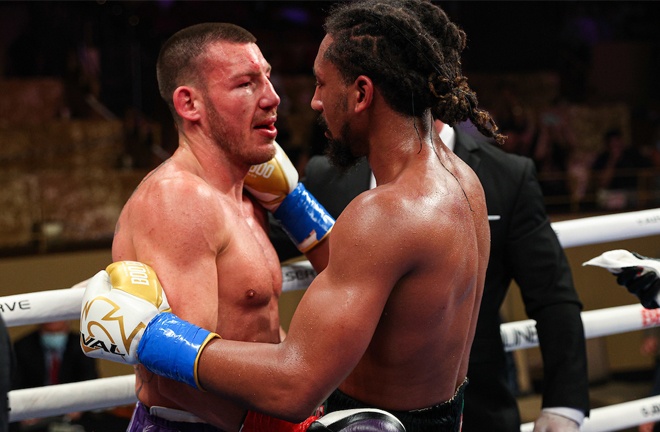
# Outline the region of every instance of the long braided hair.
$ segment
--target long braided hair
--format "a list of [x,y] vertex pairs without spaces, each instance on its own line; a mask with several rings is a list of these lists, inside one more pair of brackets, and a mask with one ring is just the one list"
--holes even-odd
[[378,87],[389,105],[396,111],[407,116],[419,117],[429,108],[433,117],[451,126],[470,119],[481,133],[503,144],[505,137],[498,132],[498,128],[489,113],[479,108],[475,92],[468,86],[467,79],[462,73],[461,54],[466,45],[466,35],[456,24],[452,23],[442,9],[426,0],[359,0],[352,2],[340,2],[333,7],[324,25],[324,30],[334,38],[325,55],[338,69],[347,84],[363,74],[369,76]]

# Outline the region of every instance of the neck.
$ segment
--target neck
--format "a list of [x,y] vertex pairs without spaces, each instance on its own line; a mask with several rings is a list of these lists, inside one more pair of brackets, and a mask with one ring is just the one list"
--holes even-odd
[[430,113],[420,118],[403,116],[390,110],[390,115],[382,116],[377,123],[382,126],[370,128],[375,131],[369,135],[369,153],[368,158],[370,166],[379,185],[392,181],[412,161],[424,158],[433,153],[432,148],[435,134],[431,120]]
[[199,177],[212,186],[225,193],[235,192],[239,199],[242,195],[243,181],[250,167],[246,166],[241,166],[231,159],[230,155],[218,146],[209,142],[196,140],[195,137],[190,138],[180,134],[179,146],[173,155],[172,160],[183,170]]

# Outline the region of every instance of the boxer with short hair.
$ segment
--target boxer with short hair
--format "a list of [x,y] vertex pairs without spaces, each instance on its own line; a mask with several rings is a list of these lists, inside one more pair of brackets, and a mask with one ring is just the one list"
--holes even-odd
[[[378,185],[355,198],[341,214],[322,248],[329,247],[328,263],[310,285],[293,316],[287,337],[280,343],[245,343],[221,338],[196,323],[187,322],[151,303],[123,294],[124,284],[112,282],[103,271],[88,286],[85,303],[111,297],[123,315],[148,325],[129,357],[152,371],[247,405],[253,410],[299,422],[336,389],[346,396],[332,408],[373,407],[390,411],[400,419],[408,431],[460,431],[470,349],[474,335],[489,254],[490,236],[483,188],[473,171],[444,145],[433,125],[436,116],[451,124],[469,118],[490,136],[500,138],[489,114],[477,108],[476,97],[460,70],[460,54],[466,43],[465,33],[452,23],[440,8],[427,1],[370,0],[338,3],[326,21],[326,34],[313,65],[318,84],[311,105],[323,119],[333,161],[344,167],[366,155]],[[231,281],[246,290],[253,289],[254,281],[250,274]],[[274,210],[275,217],[293,214],[292,209],[308,206],[289,205],[287,196],[282,202],[287,211]],[[122,266],[108,269],[113,279]],[[219,316],[217,327],[232,316]],[[438,28],[433,34],[424,28],[431,26]],[[253,263],[251,273],[262,271]],[[172,280],[162,280],[165,287],[171,286]],[[90,322],[92,318],[83,316],[81,323]],[[89,312],[99,318],[101,310]],[[195,285],[178,280],[188,288]]]

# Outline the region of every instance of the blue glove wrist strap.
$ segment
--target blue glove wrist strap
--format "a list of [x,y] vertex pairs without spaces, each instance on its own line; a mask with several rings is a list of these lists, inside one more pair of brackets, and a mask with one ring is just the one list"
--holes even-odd
[[162,376],[188,384],[197,389],[201,389],[197,380],[197,358],[206,342],[217,335],[188,322],[171,313],[159,313],[149,322],[139,343],[137,353],[139,361],[150,371]]
[[302,183],[298,183],[297,187],[290,193],[285,198],[273,214],[281,223],[284,230],[294,242],[301,252],[306,252],[324,238],[331,229],[334,224],[335,220],[319,202],[306,189]]

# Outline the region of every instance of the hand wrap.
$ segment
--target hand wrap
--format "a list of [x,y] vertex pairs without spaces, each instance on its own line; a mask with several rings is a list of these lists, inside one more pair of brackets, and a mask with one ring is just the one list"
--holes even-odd
[[203,390],[199,382],[197,372],[199,356],[206,344],[218,335],[186,321],[171,313],[160,313],[151,320],[145,330],[137,350],[138,359],[148,370],[157,374],[189,385],[197,389]]
[[295,189],[285,198],[277,209],[273,214],[280,222],[284,230],[296,245],[299,250],[304,253],[310,250],[328,234],[334,225],[335,220],[327,211],[306,189],[303,184],[299,183]]

